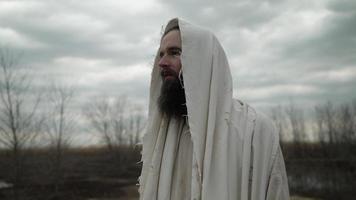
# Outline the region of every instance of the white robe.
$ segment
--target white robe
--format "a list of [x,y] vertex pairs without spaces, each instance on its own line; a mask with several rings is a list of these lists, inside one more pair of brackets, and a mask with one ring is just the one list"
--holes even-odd
[[186,166],[191,166],[192,160],[192,143],[189,130],[187,125],[181,119],[178,123],[175,119],[171,119],[170,123],[177,123],[177,127],[179,130],[178,134],[172,132],[168,132],[166,136],[160,169],[157,197],[154,199],[161,200],[189,200],[191,195],[191,167]]
[[[188,124],[193,146],[193,152],[191,166],[186,166],[191,168],[191,195],[190,199],[195,200],[265,200],[284,200],[289,199],[288,183],[282,154],[280,149],[278,133],[271,120],[246,104],[232,98],[232,80],[228,62],[224,51],[215,36],[207,30],[190,24],[179,19],[173,19],[167,24],[167,29],[179,23],[182,42],[182,53],[181,58],[188,115]],[[156,57],[151,80],[148,127],[143,139],[143,147],[142,156],[143,166],[140,178],[140,199],[147,200],[152,200],[157,197],[158,191],[178,189],[160,183],[166,178],[161,178],[161,167],[166,135],[180,133],[177,124],[171,123],[160,114],[157,107],[157,99],[160,92],[161,80]],[[174,162],[173,159],[164,162]]]

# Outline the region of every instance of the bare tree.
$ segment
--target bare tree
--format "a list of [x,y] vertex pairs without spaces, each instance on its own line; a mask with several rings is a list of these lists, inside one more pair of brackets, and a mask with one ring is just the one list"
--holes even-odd
[[143,114],[143,110],[141,106],[135,105],[131,105],[133,106],[129,107],[129,126],[130,144],[132,146],[137,145],[140,141],[141,137],[141,133],[144,127],[144,122],[145,122]]
[[128,139],[124,137],[128,134],[129,127],[127,123],[127,113],[128,107],[131,105],[128,105],[127,97],[125,96],[120,96],[119,98],[113,99],[111,106],[110,119],[110,121],[112,125],[112,146],[113,144],[116,148],[117,147],[125,143]]
[[354,139],[353,126],[354,117],[353,117],[351,109],[349,105],[347,104],[341,104],[338,110],[338,118],[337,116],[338,127],[337,129],[339,133],[338,136],[338,141],[340,141],[342,143],[349,143]]
[[271,116],[279,132],[280,138],[281,136],[281,141],[286,141],[288,136],[287,128],[286,127],[286,123],[282,106],[280,105],[272,108],[271,107],[270,113],[271,111]]
[[0,66],[1,70],[0,81],[0,143],[7,149],[11,150],[13,158],[13,182],[15,187],[14,192],[14,199],[19,199],[17,187],[21,182],[21,178],[23,170],[22,151],[36,136],[39,131],[41,120],[36,120],[36,115],[40,101],[40,95],[32,95],[34,94],[31,90],[31,82],[27,73],[22,71],[18,68],[19,56],[8,49],[0,49]]
[[328,135],[327,137],[326,130],[326,123],[323,106],[317,106],[319,105],[315,106],[314,110],[316,122],[316,126],[317,128],[316,132],[318,137],[318,141],[323,145],[329,142]]
[[96,132],[100,134],[103,141],[110,151],[111,150],[121,145],[126,144],[130,144],[130,145],[138,143],[140,139],[140,135],[144,126],[145,121],[143,115],[143,109],[139,106],[128,101],[127,97],[123,95],[117,98],[97,97],[93,101],[86,104],[83,109],[84,116],[88,119],[89,122]]
[[69,147],[72,134],[75,128],[75,116],[70,109],[72,105],[74,91],[72,87],[59,86],[53,85],[50,89],[49,96],[48,94],[49,111],[46,118],[45,129],[46,135],[48,136],[50,145],[51,153],[51,157],[52,179],[54,183],[55,195],[58,196],[59,189],[59,185],[63,177],[63,164],[64,154],[65,150]]
[[348,123],[347,127],[352,126],[352,119],[350,111],[348,107],[344,105],[339,107],[335,107],[331,102],[327,102],[327,103],[321,106],[316,106],[315,109],[318,131],[319,138],[321,142],[331,144],[335,144],[339,143],[343,140],[343,133],[340,134],[340,128],[346,128],[344,123]]
[[353,99],[351,103],[351,108],[350,108],[352,113],[353,119],[352,130],[353,128],[353,141],[352,141],[355,146],[356,142],[356,99]]
[[306,137],[305,129],[305,125],[304,114],[303,110],[298,108],[292,103],[287,107],[286,107],[285,111],[289,120],[292,133],[294,141],[299,143],[304,141]]
[[97,98],[92,102],[87,103],[84,108],[84,114],[96,132],[100,134],[103,141],[110,151],[114,150],[117,147],[124,143],[125,138],[124,136],[127,131],[126,116],[126,110],[127,102],[126,97],[121,97],[116,99],[112,99],[101,97],[102,98]]
[[326,125],[327,134],[329,141],[329,143],[334,144],[337,142],[336,127],[335,118],[335,114],[336,112],[332,103],[331,102],[327,102],[323,107],[324,113],[324,117]]

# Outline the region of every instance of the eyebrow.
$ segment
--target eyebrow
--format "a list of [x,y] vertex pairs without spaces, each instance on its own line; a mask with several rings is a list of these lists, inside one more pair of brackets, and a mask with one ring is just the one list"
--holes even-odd
[[177,50],[181,51],[181,48],[180,47],[172,46],[174,47],[170,47],[169,46],[168,51]]
[[[176,50],[181,51],[183,50],[179,47],[175,46],[171,47],[170,47],[166,50],[169,51],[173,51]],[[159,52],[162,53],[162,49],[161,48]]]
[[[181,48],[176,46],[171,46],[173,47],[169,47],[167,50],[167,52],[172,51],[180,51],[181,53],[182,49]],[[160,48],[159,54],[160,56],[164,53],[163,52]]]

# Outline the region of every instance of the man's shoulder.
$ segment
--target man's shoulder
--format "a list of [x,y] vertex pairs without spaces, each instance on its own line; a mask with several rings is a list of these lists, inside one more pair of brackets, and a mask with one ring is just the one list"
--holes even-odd
[[278,131],[277,131],[275,126],[273,120],[263,112],[238,99],[234,99],[234,107],[236,111],[241,112],[241,116],[242,114],[249,122],[253,122],[254,126],[254,134],[263,137],[272,137],[276,139],[278,139]]
[[275,155],[277,153],[277,149],[279,145],[279,133],[272,119],[263,112],[257,110],[257,112],[255,109],[256,116],[253,140],[254,145],[256,149],[260,149],[262,151],[271,151],[271,155]]
[[255,156],[269,156],[273,157],[276,155],[279,144],[279,134],[273,122],[273,120],[264,113],[243,102],[239,100],[235,100],[234,103],[235,117],[233,117],[234,123],[239,133],[241,140],[248,143],[245,143],[252,145],[254,152]]

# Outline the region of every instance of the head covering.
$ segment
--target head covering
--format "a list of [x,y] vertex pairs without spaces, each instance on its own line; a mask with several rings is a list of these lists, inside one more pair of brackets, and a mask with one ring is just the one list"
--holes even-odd
[[[179,24],[182,43],[182,49],[181,60],[182,66],[181,70],[184,78],[187,112],[187,120],[193,145],[193,152],[191,190],[192,199],[257,199],[265,199],[274,161],[273,157],[277,155],[279,147],[279,138],[271,122],[265,117],[256,113],[252,107],[232,99],[232,80],[229,65],[224,50],[215,36],[209,31],[197,26],[192,25],[180,19],[172,19],[166,27],[166,31]],[[147,131],[144,136],[142,157],[143,167],[140,179],[140,190],[141,199],[151,199],[155,196],[161,161],[161,157],[164,145],[164,136],[169,131],[175,131],[172,124],[167,125],[167,120],[159,111],[157,103],[162,82],[158,65],[158,56],[156,56],[152,73],[150,91],[148,124]]]

